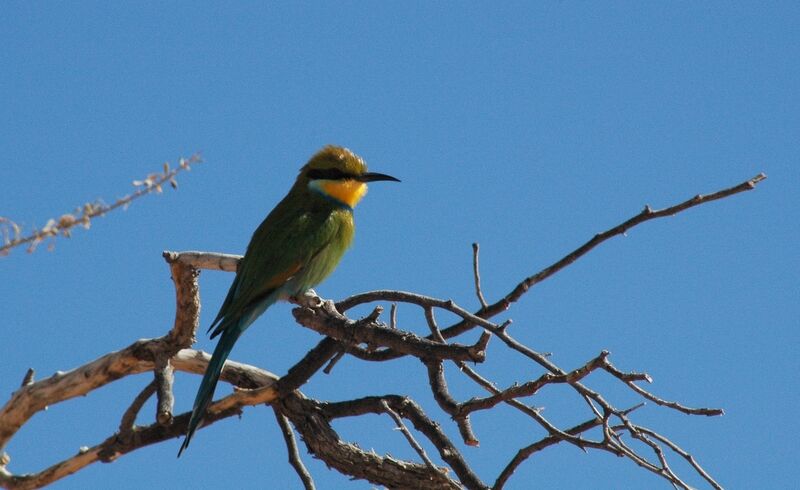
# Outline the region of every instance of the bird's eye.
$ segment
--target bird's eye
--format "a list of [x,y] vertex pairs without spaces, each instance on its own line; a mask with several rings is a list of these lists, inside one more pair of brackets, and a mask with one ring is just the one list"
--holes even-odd
[[338,168],[332,168],[334,169],[330,169],[329,178],[333,180],[339,180],[349,178],[349,176]]
[[313,169],[309,170],[307,175],[309,179],[310,180],[316,180],[322,178],[321,174],[321,170],[317,169]]
[[353,177],[336,168],[330,168],[328,169],[310,169],[307,175],[310,180],[316,180],[320,179],[329,180],[341,180]]

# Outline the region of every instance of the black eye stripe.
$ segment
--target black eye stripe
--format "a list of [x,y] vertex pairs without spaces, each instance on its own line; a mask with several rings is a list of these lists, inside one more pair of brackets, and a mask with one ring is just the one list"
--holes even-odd
[[316,180],[320,179],[331,180],[336,180],[351,179],[355,176],[347,174],[339,169],[335,168],[329,168],[327,169],[310,169],[307,175],[310,180]]

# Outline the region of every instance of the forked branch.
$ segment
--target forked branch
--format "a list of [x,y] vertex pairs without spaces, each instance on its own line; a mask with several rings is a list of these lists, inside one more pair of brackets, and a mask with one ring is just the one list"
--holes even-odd
[[[714,489],[722,488],[689,452],[656,430],[631,421],[632,414],[645,403],[619,409],[609,396],[588,386],[595,376],[610,376],[620,388],[658,406],[692,415],[721,416],[722,409],[693,407],[659,397],[639,384],[652,382],[646,373],[621,371],[610,362],[607,350],[569,370],[556,365],[550,358],[511,337],[509,321],[496,322],[491,319],[510,307],[536,284],[554,275],[605,241],[651,219],[673,215],[689,208],[754,188],[765,176],[761,174],[739,185],[658,210],[649,208],[597,235],[567,255],[517,284],[509,293],[489,305],[481,288],[477,243],[473,247],[474,286],[481,308],[472,313],[453,301],[402,291],[374,291],[358,294],[334,304],[310,294],[297,299],[293,313],[297,322],[326,336],[281,377],[252,366],[227,361],[221,379],[236,386],[235,392],[212,403],[204,425],[241,413],[244,407],[271,403],[289,451],[289,459],[307,489],[315,486],[297,451],[291,426],[300,433],[310,453],[341,473],[391,488],[489,488],[471,468],[469,460],[439,425],[451,419],[459,429],[464,446],[477,446],[483,426],[473,427],[470,416],[479,411],[490,413],[501,403],[513,407],[530,420],[531,442],[518,450],[497,476],[491,488],[502,489],[520,465],[546,448],[564,442],[586,450],[599,450],[620,456],[668,481],[676,488],[690,488],[668,462],[674,455],[687,461],[694,471]],[[173,415],[172,372],[204,373],[210,355],[189,348],[194,342],[199,320],[200,303],[198,281],[199,269],[236,271],[240,256],[199,252],[165,252],[176,288],[176,314],[174,327],[161,338],[141,340],[70,371],[36,381],[29,369],[21,386],[0,410],[0,486],[10,489],[37,488],[59,480],[97,461],[108,462],[137,449],[183,435],[190,414]],[[121,422],[113,435],[34,474],[13,474],[8,468],[12,458],[3,451],[21,427],[37,412],[130,375],[151,372],[153,377],[131,402],[120,404]],[[438,422],[409,398],[393,394],[368,395],[332,403],[319,402],[296,391],[321,369],[332,370],[337,361],[348,354],[365,361],[387,361],[408,355],[426,366],[428,387],[446,417]],[[421,461],[405,461],[364,451],[342,440],[330,424],[336,418],[362,416],[368,412],[390,416]],[[538,365],[541,373],[525,375],[515,384],[501,389],[470,363],[490,362],[485,351],[492,336],[527,363]],[[576,425],[560,428],[526,401],[554,385],[568,386],[578,394],[577,408],[587,412]],[[460,373],[475,384],[476,395],[461,401],[449,391],[444,366],[452,362]],[[349,319],[345,312],[356,305],[385,302],[392,304],[389,325],[380,322],[381,306],[376,304],[371,314],[361,319]],[[397,305],[411,305],[423,310],[426,326],[402,325]],[[138,426],[135,422],[147,399],[155,395],[158,403],[150,425]],[[474,328],[483,331],[478,341],[469,345],[450,341]],[[436,318],[439,311],[457,315],[459,321],[441,329]],[[421,437],[437,450],[429,455],[419,441]],[[640,441],[635,448],[628,441]]]

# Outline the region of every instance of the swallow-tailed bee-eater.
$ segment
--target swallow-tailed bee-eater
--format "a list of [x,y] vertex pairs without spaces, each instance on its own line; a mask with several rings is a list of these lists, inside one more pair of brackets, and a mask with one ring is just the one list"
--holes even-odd
[[178,455],[187,448],[211,401],[224,364],[238,338],[268,307],[277,301],[298,295],[319,283],[333,271],[354,238],[353,209],[367,191],[367,183],[375,181],[400,181],[388,175],[369,172],[363,160],[348,149],[336,146],[326,146],[312,157],[302,169],[289,192],[271,212],[254,232],[228,293],[216,317],[209,328],[212,338],[220,336],[197,393],[186,435]]

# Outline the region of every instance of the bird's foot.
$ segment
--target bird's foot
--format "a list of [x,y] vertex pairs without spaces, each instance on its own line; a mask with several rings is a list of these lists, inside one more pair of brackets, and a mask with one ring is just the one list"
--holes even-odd
[[318,307],[322,305],[323,301],[312,288],[293,297],[292,300],[299,305],[313,308]]

